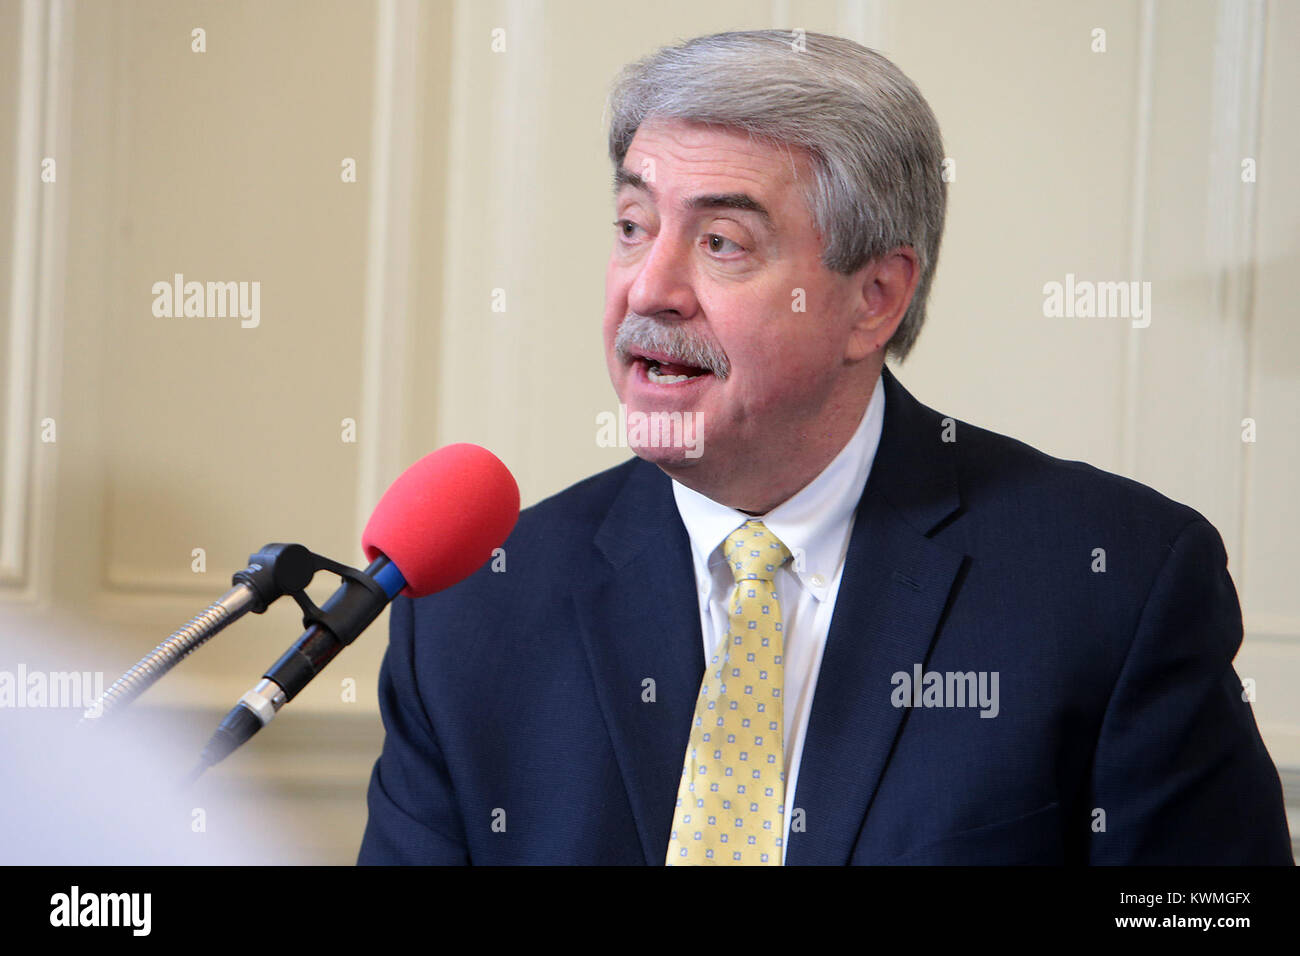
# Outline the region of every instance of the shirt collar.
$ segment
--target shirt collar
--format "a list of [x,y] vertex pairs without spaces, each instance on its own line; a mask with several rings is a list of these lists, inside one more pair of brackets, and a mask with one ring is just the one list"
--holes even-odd
[[[802,582],[820,598],[838,568],[843,555],[853,514],[864,490],[883,429],[885,396],[882,376],[877,380],[871,399],[853,436],[820,474],[796,494],[760,518],[797,558],[793,569]],[[673,491],[678,510],[687,529],[697,570],[706,572],[713,564],[723,561],[720,547],[727,536],[752,516],[720,504],[673,479]]]

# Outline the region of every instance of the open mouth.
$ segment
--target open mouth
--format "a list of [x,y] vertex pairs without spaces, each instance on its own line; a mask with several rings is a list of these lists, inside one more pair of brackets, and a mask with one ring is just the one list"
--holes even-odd
[[635,362],[643,366],[646,379],[655,385],[679,385],[712,374],[709,370],[689,365],[660,356],[638,355]]

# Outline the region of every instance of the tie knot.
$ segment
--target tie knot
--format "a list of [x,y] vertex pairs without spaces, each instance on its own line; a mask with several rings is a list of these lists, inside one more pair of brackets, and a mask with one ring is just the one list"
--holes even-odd
[[791,553],[775,534],[768,530],[760,520],[752,519],[733,531],[724,542],[724,553],[736,581],[753,580],[773,581],[776,569],[791,557]]

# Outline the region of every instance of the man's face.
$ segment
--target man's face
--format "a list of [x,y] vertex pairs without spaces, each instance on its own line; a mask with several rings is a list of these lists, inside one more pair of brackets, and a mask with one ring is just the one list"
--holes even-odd
[[[807,154],[750,139],[745,133],[683,122],[652,119],[638,129],[622,165],[624,183],[617,194],[614,244],[607,268],[604,340],[610,377],[631,421],[634,413],[689,412],[703,423],[702,454],[691,458],[681,447],[640,447],[629,433],[635,453],[683,477],[701,468],[711,486],[739,469],[758,467],[764,456],[799,456],[803,447],[825,438],[832,417],[860,416],[863,404],[849,401],[845,390],[851,353],[861,359],[863,331],[854,329],[862,299],[861,279],[830,272],[819,261],[824,246],[802,194],[813,174]],[[642,317],[628,323],[639,331],[620,351],[615,340],[628,314]]]

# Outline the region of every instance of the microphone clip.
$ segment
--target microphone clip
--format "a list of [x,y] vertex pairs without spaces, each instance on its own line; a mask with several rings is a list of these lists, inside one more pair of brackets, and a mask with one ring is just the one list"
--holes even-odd
[[303,628],[318,626],[337,636],[345,634],[350,630],[353,614],[350,606],[334,602],[335,606],[326,610],[319,608],[305,592],[318,570],[330,571],[344,581],[361,588],[382,603],[388,600],[381,585],[366,573],[313,552],[299,544],[271,543],[250,556],[248,567],[232,575],[232,584],[247,584],[257,594],[257,600],[251,610],[255,613],[263,613],[269,605],[283,595],[289,594],[303,611]]

